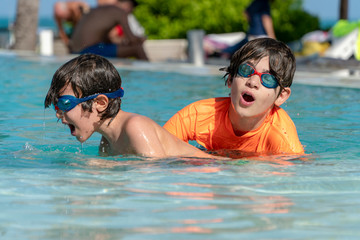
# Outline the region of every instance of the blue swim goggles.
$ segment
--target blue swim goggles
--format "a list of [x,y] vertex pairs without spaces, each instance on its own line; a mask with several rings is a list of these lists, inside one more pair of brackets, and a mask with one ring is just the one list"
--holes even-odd
[[255,70],[252,66],[246,63],[244,63],[240,65],[238,69],[238,74],[242,77],[246,78],[250,77],[254,75],[258,75],[260,78],[261,83],[264,87],[269,88],[275,88],[279,85],[277,80],[274,76],[269,73],[260,73]]
[[65,112],[69,111],[79,104],[86,101],[93,99],[100,95],[104,95],[108,97],[109,98],[114,98],[123,97],[124,93],[123,87],[117,90],[117,91],[109,93],[101,93],[92,95],[82,98],[76,98],[75,96],[69,95],[64,95],[60,97],[59,98],[57,104],[54,104],[56,112],[58,110]]

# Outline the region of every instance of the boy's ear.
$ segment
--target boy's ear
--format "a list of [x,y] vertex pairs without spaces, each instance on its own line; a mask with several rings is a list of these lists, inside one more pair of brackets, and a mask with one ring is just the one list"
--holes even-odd
[[278,106],[280,106],[290,97],[291,93],[291,89],[289,87],[285,87],[287,88],[282,89],[282,91],[279,95],[275,101],[275,105]]
[[107,96],[100,94],[102,95],[100,95],[96,97],[94,102],[95,104],[95,106],[98,112],[102,112],[105,111],[108,106],[109,102],[109,100]]
[[227,83],[226,81],[228,88],[231,88],[231,81],[230,80],[231,78],[230,73],[227,77]]

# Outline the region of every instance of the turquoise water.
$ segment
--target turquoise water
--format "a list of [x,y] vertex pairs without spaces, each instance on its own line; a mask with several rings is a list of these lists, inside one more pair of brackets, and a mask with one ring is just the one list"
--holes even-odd
[[[269,156],[256,160],[247,158],[226,162],[176,158],[150,162],[137,157],[119,157],[102,158],[97,155],[97,147],[101,136],[95,135],[82,145],[71,136],[68,128],[57,122],[52,108],[44,111],[43,101],[54,72],[64,62],[51,58],[21,58],[10,55],[0,55],[0,92],[2,105],[0,111],[0,239],[358,239],[360,235],[359,225],[360,207],[360,152],[359,143],[360,91],[354,89],[308,86],[294,84],[291,97],[284,107],[296,124],[300,139],[309,155],[284,161],[280,157]],[[204,98],[228,95],[228,90],[219,76],[203,76],[157,71],[132,71],[119,68],[126,94],[123,100],[123,110],[144,114],[162,125],[179,109],[191,102]]]

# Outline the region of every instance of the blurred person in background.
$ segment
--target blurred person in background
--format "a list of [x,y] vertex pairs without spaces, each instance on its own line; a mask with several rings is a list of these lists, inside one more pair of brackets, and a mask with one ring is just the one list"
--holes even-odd
[[106,4],[104,0],[98,2],[99,6],[89,11],[89,13],[85,14],[74,30],[74,31],[70,44],[71,53],[92,53],[107,57],[119,57],[121,58],[132,57],[143,60],[148,60],[148,59],[142,45],[145,40],[144,35],[131,28],[129,21],[129,15],[137,5],[137,2],[133,0],[117,0],[116,3],[112,3],[108,0]]
[[273,27],[273,23],[270,10],[270,3],[275,0],[253,0],[250,5],[246,8],[245,13],[246,18],[249,24],[249,28],[246,36],[243,40],[238,43],[223,50],[224,57],[230,57],[247,42],[257,38],[266,37],[276,39],[275,32]]
[[108,5],[117,3],[117,0],[97,0],[97,2],[98,6],[103,5]]
[[54,18],[59,31],[59,36],[64,44],[69,48],[69,40],[71,37],[74,28],[84,13],[88,12],[90,8],[86,2],[80,1],[59,1],[54,4]]

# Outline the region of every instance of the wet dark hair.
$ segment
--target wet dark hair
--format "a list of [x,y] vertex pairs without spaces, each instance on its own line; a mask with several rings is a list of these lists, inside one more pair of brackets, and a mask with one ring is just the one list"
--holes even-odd
[[[108,93],[113,92],[121,88],[121,78],[118,72],[112,64],[106,59],[100,56],[92,54],[83,54],[69,61],[60,67],[55,73],[52,79],[51,85],[46,96],[44,104],[46,109],[52,104],[56,104],[60,95],[69,84],[77,98],[84,97],[100,93]],[[101,119],[114,118],[121,108],[121,98],[114,98],[109,100],[108,108],[101,114]],[[92,112],[92,106],[93,100],[88,100],[88,101],[81,103],[83,110]]]
[[247,62],[252,61],[258,62],[264,57],[269,56],[269,61],[270,73],[276,77],[281,88],[290,87],[292,84],[293,79],[296,68],[296,61],[294,56],[290,48],[284,43],[274,39],[270,38],[259,38],[250,41],[246,43],[243,47],[236,51],[232,57],[230,62],[230,66],[222,69],[228,72],[224,75],[225,83],[226,85],[228,82],[232,83],[233,79],[237,76],[237,72],[240,65]]

